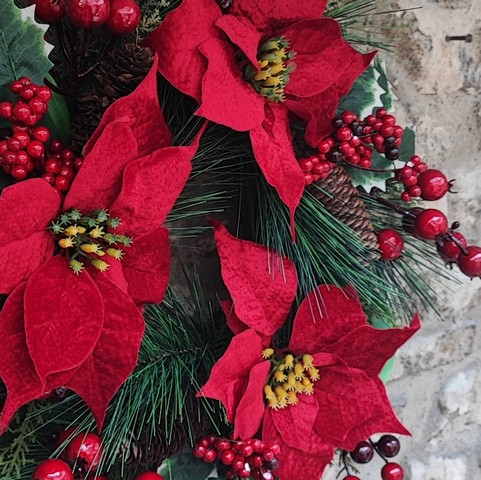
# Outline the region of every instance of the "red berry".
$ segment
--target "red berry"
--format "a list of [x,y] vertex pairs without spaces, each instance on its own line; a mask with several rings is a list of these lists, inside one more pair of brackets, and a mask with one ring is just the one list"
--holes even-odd
[[30,126],[30,127],[36,124],[41,119],[41,115],[36,115],[32,114],[24,121],[25,125]]
[[31,3],[36,5],[35,14],[38,19],[46,23],[54,23],[60,20],[65,14],[65,9],[64,0],[33,0]]
[[68,148],[65,148],[61,153],[61,157],[63,161],[64,166],[68,166],[66,164],[66,161],[72,161],[75,159],[75,155],[74,151]]
[[385,138],[387,138],[393,136],[394,131],[394,127],[383,124],[379,131],[381,135]]
[[397,138],[401,138],[402,137],[404,132],[402,127],[401,127],[397,125],[393,127],[395,128],[394,129],[393,136]]
[[56,178],[54,174],[50,173],[44,173],[43,175],[42,173],[42,178],[44,178],[51,186],[55,185],[55,182]]
[[420,157],[418,155],[414,155],[410,158],[410,162],[411,162],[416,165],[417,164],[421,162],[422,161]]
[[399,464],[395,463],[388,463],[382,468],[381,472],[381,476],[383,480],[403,480],[404,476],[404,473],[402,468]]
[[17,161],[17,154],[14,152],[7,150],[3,155],[3,160],[5,164],[10,165],[15,165]]
[[11,176],[16,180],[23,180],[27,177],[28,173],[26,167],[19,165],[15,165],[11,170]]
[[400,449],[400,444],[399,440],[395,436],[387,434],[382,436],[379,440],[376,445],[379,452],[385,457],[390,458],[395,456],[399,453]]
[[[86,470],[95,471],[97,468],[100,462],[103,450],[102,440],[99,436],[91,432],[87,433],[83,432],[75,436],[68,445],[66,452],[66,457],[68,461],[73,462],[79,458],[85,461],[84,466]],[[61,191],[66,190],[60,186],[58,180],[63,177],[57,177],[55,184]],[[70,183],[68,179],[66,180]]]
[[28,133],[29,132],[29,128],[27,126],[19,124],[20,123],[13,123],[12,126],[12,130],[14,133],[19,132],[24,132]]
[[51,100],[52,96],[52,91],[49,87],[45,86],[39,86],[37,90],[37,96],[45,102],[47,103]]
[[54,139],[51,143],[50,148],[50,152],[54,154],[56,153],[60,153],[63,149],[63,146],[60,140],[56,139]]
[[372,166],[372,162],[370,158],[366,156],[362,156],[360,160],[360,166],[364,168],[369,168]]
[[32,85],[26,85],[28,86],[24,86],[20,92],[20,97],[23,99],[28,101],[34,98],[36,94],[36,92],[35,87],[34,89]]
[[445,175],[441,171],[433,169],[429,169],[418,176],[418,185],[420,186],[422,191],[421,196],[424,200],[433,201],[440,199],[446,194],[449,189],[449,182]]
[[11,102],[10,102],[5,101],[0,103],[0,116],[7,119],[11,119],[13,111],[13,106]]
[[32,140],[27,147],[27,151],[30,156],[34,158],[40,158],[44,155],[45,148],[43,143],[37,140]]
[[10,140],[14,139],[18,141],[20,146],[20,149],[25,149],[30,143],[31,139],[29,134],[25,132],[15,132],[13,136],[12,136]]
[[274,454],[278,455],[280,453],[281,449],[280,445],[277,443],[275,443],[270,446],[270,450],[274,452]]
[[[394,116],[392,115],[384,115],[382,118],[382,122],[384,126],[390,127],[394,127],[396,124],[396,120]],[[390,135],[389,135],[387,136],[392,136]]]
[[[404,246],[404,241],[402,235],[398,232],[394,230],[390,229],[384,229],[377,232],[377,236],[379,247],[380,252],[381,250],[381,258],[385,260],[394,260],[400,257],[402,253]],[[355,448],[357,449],[362,443],[366,448],[372,448],[370,444],[366,442],[362,442]],[[359,463],[365,463],[364,461]]]
[[351,146],[356,147],[360,146],[362,142],[362,141],[359,137],[355,136],[354,136],[350,139],[349,143]]
[[49,459],[40,463],[35,470],[33,474],[32,480],[73,480],[74,478],[73,474],[71,469],[67,463],[61,460],[57,459]]
[[465,248],[467,247],[467,243],[465,237],[461,233],[457,232],[451,232],[450,236],[455,238],[446,237],[441,239],[437,244],[437,251],[446,262],[456,262],[461,253],[461,249],[459,245]]
[[29,118],[32,114],[32,112],[30,108],[26,103],[22,102],[17,102],[13,107],[13,115],[14,117],[17,121],[25,123]]
[[134,480],[164,480],[164,477],[160,475],[155,472],[145,472],[136,476]]
[[364,120],[367,125],[371,126],[377,122],[378,121],[376,117],[373,115],[368,115]]
[[215,441],[215,448],[219,451],[229,450],[231,447],[231,442],[228,440],[223,439],[219,439]]
[[307,186],[311,185],[315,180],[314,176],[310,174],[306,174],[304,175],[305,185]]
[[217,454],[215,450],[213,449],[208,449],[205,453],[203,457],[203,460],[207,463],[212,463],[216,460],[217,456]]
[[224,450],[221,452],[219,457],[222,463],[226,464],[225,465],[231,465],[235,457],[234,451],[230,449],[227,450]]
[[313,167],[313,163],[310,158],[304,158],[300,160],[299,161],[299,165],[304,173],[305,171],[306,173],[311,171]]
[[205,437],[201,437],[197,443],[197,447],[203,447],[204,449],[208,449],[212,444],[209,437],[203,436]]
[[141,18],[141,11],[135,0],[110,0],[110,12],[105,24],[106,28],[113,34],[118,36],[131,34],[137,27]]
[[343,127],[342,127],[336,132],[336,136],[339,141],[349,141],[353,136],[353,134],[349,127],[345,126]]
[[110,4],[109,0],[65,0],[66,12],[70,20],[78,27],[88,29],[93,29],[101,26],[107,20],[110,9]]
[[329,138],[323,140],[319,143],[318,148],[319,153],[323,154],[327,154],[331,149],[334,144],[334,142]]
[[70,180],[74,180],[73,179],[75,176],[75,172],[72,168],[68,167],[62,167],[59,173],[59,175],[60,175],[64,176]]
[[275,454],[271,449],[264,451],[262,457],[263,455],[264,460],[268,462],[273,460],[274,459],[276,455]]
[[12,137],[8,139],[7,143],[9,150],[14,151],[12,152],[17,152],[22,148],[21,143],[21,142],[18,138]]
[[44,169],[46,171],[44,172],[58,174],[62,168],[61,162],[58,159],[54,158],[49,158],[45,163]]
[[8,141],[6,140],[0,140],[0,157],[8,151]]
[[244,469],[239,472],[240,479],[241,478],[249,478],[251,473],[250,470]]
[[408,190],[410,196],[413,197],[420,197],[422,192],[421,188],[417,185],[413,185],[415,186],[411,186]]
[[414,226],[416,234],[420,237],[427,240],[434,240],[436,236],[447,232],[448,228],[448,221],[445,215],[441,211],[434,209],[426,209],[417,214]]
[[20,80],[14,80],[10,85],[10,90],[15,94],[19,94],[24,87],[26,85]]
[[232,466],[233,470],[239,472],[244,469],[245,464],[245,460],[244,457],[239,456],[235,456],[233,462],[232,461]]
[[252,439],[251,442],[251,444],[254,450],[254,452],[258,453],[262,453],[263,451],[263,442],[259,439]]
[[413,175],[414,172],[412,168],[408,166],[404,166],[400,171],[400,176],[402,179],[409,178]]
[[378,108],[375,113],[377,118],[381,118],[387,114],[387,110],[386,109],[381,107],[382,108]]
[[423,162],[418,162],[420,163],[415,164],[414,169],[417,173],[422,173],[427,171],[428,169],[428,168],[427,164]]
[[201,445],[199,445],[193,449],[193,453],[195,457],[199,459],[203,459],[205,454],[208,448]]
[[342,119],[345,124],[350,124],[355,121],[357,117],[356,116],[353,112],[348,111],[344,111],[342,114]]
[[30,100],[28,104],[35,115],[42,115],[46,113],[48,109],[47,103],[43,100],[40,98],[34,98]]
[[403,184],[407,187],[409,187],[413,186],[417,184],[417,177],[414,173],[411,177],[402,179]]
[[466,275],[470,277],[477,277],[481,276],[481,248],[476,246],[468,246],[467,249],[467,254],[463,254],[459,255],[458,260],[458,265],[461,271]]
[[251,463],[251,467],[259,467],[263,466],[264,462],[264,461],[261,455],[255,454],[249,460],[250,465]]
[[366,441],[362,441],[357,444],[355,448],[350,454],[353,460],[357,463],[364,464],[370,462],[372,459],[374,454],[374,450],[370,443]]
[[349,475],[345,477],[344,476],[343,480],[362,480],[358,477],[353,475]]
[[240,453],[245,457],[249,457],[253,454],[254,450],[251,444],[246,444],[241,448]]
[[17,152],[16,164],[19,165],[21,165],[27,167],[31,162],[30,156],[25,151],[21,150],[22,151]]
[[47,143],[50,138],[50,131],[47,127],[43,126],[40,126],[33,129],[32,134],[35,139],[43,143]]

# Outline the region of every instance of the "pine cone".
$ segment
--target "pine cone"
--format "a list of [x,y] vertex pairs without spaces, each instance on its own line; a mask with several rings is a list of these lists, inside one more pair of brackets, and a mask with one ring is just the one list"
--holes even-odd
[[97,127],[104,112],[118,98],[128,95],[138,86],[148,73],[153,63],[154,57],[153,52],[148,48],[141,47],[133,43],[127,43],[108,53],[106,58],[99,64],[95,71],[96,84],[81,94],[78,99],[78,112],[72,123],[71,140],[72,148],[80,154],[85,144]]
[[358,191],[352,183],[351,177],[341,165],[336,165],[331,172],[327,179],[316,182],[321,189],[315,187],[316,184],[308,188],[309,192],[321,202],[331,214],[348,226],[358,234],[368,248],[374,251],[378,248],[377,238],[367,210],[364,203],[360,197]]

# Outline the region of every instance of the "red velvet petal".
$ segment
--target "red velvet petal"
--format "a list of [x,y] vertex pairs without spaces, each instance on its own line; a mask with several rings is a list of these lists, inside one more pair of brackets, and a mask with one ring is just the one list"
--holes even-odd
[[[165,147],[171,144],[171,134],[165,122],[158,99],[157,82],[157,74],[158,58],[156,55],[152,68],[146,77],[130,95],[122,97],[113,103],[104,114],[98,127],[84,148],[84,156],[91,152],[100,138],[107,125],[125,117],[129,120],[129,124],[136,142],[131,142],[132,147],[127,147],[127,151],[138,146],[138,156],[144,156],[159,148]],[[115,142],[111,146],[110,155],[106,158],[110,163],[119,153],[123,155],[127,154],[121,150],[122,146]],[[117,141],[124,140],[119,137]],[[86,166],[84,161],[82,169]]]
[[312,18],[320,18],[325,10],[327,0],[278,0],[274,2],[270,1],[259,2],[258,0],[235,0],[232,12],[234,15],[248,18],[256,27],[259,31],[268,36],[277,30],[283,28],[301,20]]
[[212,39],[205,42],[199,49],[204,54],[208,61],[208,68],[202,80],[202,100],[201,105],[196,114],[215,122],[229,127],[238,131],[247,131],[260,126],[264,118],[264,106],[265,100],[243,79],[241,70],[235,59],[235,54],[233,49],[227,41]]
[[138,156],[136,139],[130,126],[124,121],[117,121],[107,125],[103,131],[101,136],[95,144],[90,152],[85,158],[81,168],[73,181],[71,188],[65,199],[64,206],[65,211],[74,208],[78,209],[86,215],[95,209],[109,209],[122,188],[122,176],[126,166]]
[[371,377],[375,377],[379,374],[386,362],[395,354],[396,350],[408,340],[420,327],[419,315],[415,315],[410,327],[386,329],[384,330],[377,329],[367,325],[362,326],[349,332],[334,344],[326,346],[323,350],[325,352],[330,352],[338,356],[351,367],[357,368],[363,370]]
[[184,93],[193,97],[199,102],[201,98],[201,80],[207,68],[207,63],[203,55],[198,51],[198,47],[204,42],[211,38],[220,38],[224,35],[215,25],[215,21],[221,16],[221,12],[217,4],[211,0],[183,0],[182,4],[165,18],[159,27],[144,40],[143,44],[151,47],[159,55],[159,62],[158,69],[167,80]]
[[53,247],[53,239],[46,229],[58,213],[60,208],[60,196],[44,179],[31,179],[3,189],[0,199],[0,293],[8,294],[19,284],[27,279],[29,275],[33,272],[52,255]]
[[122,222],[119,231],[135,236],[162,225],[184,187],[190,175],[192,158],[196,154],[200,140],[206,126],[205,124],[197,135],[192,145],[181,147],[169,147],[157,150],[145,157],[131,162],[125,169],[123,176],[122,190],[113,204],[111,210],[112,215],[121,218]]
[[292,262],[288,259],[279,257],[278,254],[252,242],[240,240],[230,234],[225,227],[216,222],[212,222],[215,228],[215,238],[221,262],[223,280],[229,291],[234,302],[237,317],[251,328],[265,335],[272,335],[280,328],[286,319],[297,290],[297,278],[295,268]]
[[216,25],[223,30],[232,42],[239,47],[255,69],[259,69],[259,63],[257,59],[257,53],[259,46],[261,36],[254,25],[245,17],[238,17],[231,15],[223,15],[217,20]]
[[307,122],[306,139],[310,145],[315,146],[324,138],[332,132],[332,127],[331,123],[332,119],[335,115],[340,98],[347,94],[352,85],[356,79],[367,67],[377,52],[373,52],[369,54],[355,56],[352,61],[343,72],[338,81],[329,88],[323,92],[308,98],[293,98],[287,97],[285,105],[289,110],[303,119]]
[[316,382],[314,389],[318,403],[319,409],[315,424],[315,428],[318,434],[327,442],[338,448],[353,450],[358,442],[365,439],[378,432],[388,432],[404,434],[409,433],[398,421],[386,396],[384,387],[380,379],[372,379],[363,371],[356,369],[350,369],[340,366],[322,368],[320,380]]
[[294,153],[291,136],[287,109],[283,106],[266,101],[265,108],[265,119],[261,126],[251,131],[250,135],[255,157],[268,183],[276,188],[280,198],[289,208],[291,220],[291,227],[294,237],[294,214],[304,191],[305,179]]
[[68,382],[66,386],[79,394],[91,410],[100,431],[110,401],[122,384],[126,380],[137,364],[139,350],[144,330],[144,320],[139,310],[127,295],[114,284],[105,276],[96,278],[105,308],[105,319],[100,337],[96,346],[91,354]]
[[263,363],[262,352],[263,349],[261,337],[253,330],[247,330],[233,338],[227,350],[214,366],[211,372],[210,378],[197,395],[216,399],[222,402],[226,409],[227,416],[229,423],[234,423],[235,415],[236,410],[244,394],[251,369],[258,364]]
[[307,20],[296,23],[280,32],[289,40],[291,48],[296,54],[294,60],[296,67],[286,87],[286,94],[295,97],[310,97],[324,91],[337,82],[349,65],[353,62],[356,57],[362,57],[362,55],[353,49],[348,43],[343,40],[340,26],[335,20],[326,18],[312,20]]
[[298,394],[299,403],[297,405],[289,406],[283,409],[272,412],[272,418],[276,427],[284,441],[288,446],[293,447],[306,452],[310,452],[312,447],[311,442],[311,435],[318,410],[317,399],[312,395]]
[[90,355],[99,338],[103,323],[104,309],[98,288],[87,272],[76,276],[69,267],[66,259],[58,255],[51,259],[30,276],[26,287],[24,304],[25,310],[25,329],[28,348],[40,379],[44,382],[48,374],[69,370],[78,366]]
[[280,480],[290,480],[297,479],[301,473],[303,478],[316,479],[320,479],[325,468],[333,458],[334,454],[334,448],[325,442],[312,431],[310,435],[310,450],[305,452],[286,444],[275,426],[273,419],[275,413],[269,408],[264,418],[263,425],[262,440],[269,444],[278,443],[280,446],[280,452],[277,457],[279,461],[279,466],[275,471],[276,477]]
[[293,352],[314,353],[319,352],[325,346],[334,343],[352,330],[366,324],[366,318],[361,305],[354,290],[350,287],[343,289],[330,285],[324,285],[319,287],[305,298],[301,304],[296,315],[289,347]]
[[4,432],[10,421],[20,407],[40,396],[43,391],[42,384],[35,370],[34,364],[30,357],[26,343],[24,327],[24,319],[23,298],[25,290],[25,284],[17,287],[8,298],[0,314],[0,337],[2,341],[2,353],[0,357],[0,376],[7,389],[7,397],[0,418],[0,435]]
[[32,273],[53,255],[54,240],[52,236],[45,231],[33,234],[23,239],[18,240],[8,244],[0,248],[0,294],[8,294],[18,285],[27,280],[30,274]]
[[170,265],[170,254],[169,233],[167,229],[163,227],[159,227],[154,230],[145,234],[135,238],[132,246],[127,249],[124,257],[121,263],[128,287],[128,292],[134,303],[160,303],[164,296],[169,281]]
[[256,365],[251,370],[246,390],[240,401],[236,411],[234,429],[234,438],[240,438],[243,440],[251,439],[258,431],[261,425],[265,410],[263,389],[266,384],[271,367],[271,363],[267,361]]

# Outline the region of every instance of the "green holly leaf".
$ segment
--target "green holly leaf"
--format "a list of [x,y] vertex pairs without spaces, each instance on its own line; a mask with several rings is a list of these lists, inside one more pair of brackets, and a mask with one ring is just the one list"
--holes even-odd
[[212,476],[214,468],[212,464],[209,464],[197,459],[193,454],[191,449],[187,448],[180,453],[166,460],[161,466],[160,473],[164,478],[166,480],[207,480]]
[[415,153],[415,135],[414,131],[405,127],[400,150],[400,161],[404,163],[409,161],[409,160]]
[[1,0],[0,5],[0,96],[1,100],[12,99],[12,95],[9,89],[10,82],[23,76],[29,77],[34,83],[42,84],[45,77],[52,66],[52,64],[47,57],[44,38],[44,29],[35,22],[30,11],[17,8],[12,0]]
[[[70,119],[67,104],[64,97],[54,92],[52,98],[48,104],[48,110],[41,122],[41,124],[47,126],[50,130],[52,134],[52,138],[58,138],[62,141],[64,145],[68,145],[70,138]],[[45,76],[51,83],[55,83],[53,79],[50,75]]]

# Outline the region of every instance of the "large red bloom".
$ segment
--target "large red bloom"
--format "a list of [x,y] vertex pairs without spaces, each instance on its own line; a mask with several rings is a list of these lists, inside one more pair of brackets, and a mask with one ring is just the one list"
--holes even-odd
[[[378,376],[385,363],[419,328],[419,318],[415,317],[410,327],[379,330],[368,325],[360,303],[353,289],[323,285],[302,302],[297,312],[289,345],[286,349],[268,348],[274,332],[286,318],[295,295],[297,283],[293,265],[286,259],[276,264],[274,251],[269,259],[266,248],[233,238],[221,225],[216,225],[216,239],[221,260],[223,276],[234,300],[228,319],[237,332],[223,357],[217,362],[206,385],[201,390],[201,395],[220,400],[226,408],[228,419],[234,426],[234,436],[243,439],[251,438],[261,429],[264,442],[281,444],[280,464],[276,474],[281,480],[297,478],[300,471],[307,478],[320,478],[325,467],[332,458],[335,448],[353,450],[357,443],[378,432],[408,433],[395,416],[382,383]],[[277,275],[266,290],[265,279]]]
[[[354,81],[370,62],[373,54],[361,55],[343,40],[339,25],[333,19],[321,18],[327,0],[281,0],[274,2],[251,0],[236,0],[230,14],[224,16],[214,0],[185,0],[147,39],[146,43],[159,54],[159,71],[177,88],[196,99],[201,106],[197,113],[208,119],[240,131],[249,131],[256,159],[268,182],[276,188],[281,198],[291,210],[291,220],[304,190],[304,178],[294,155],[287,113],[293,113],[307,122],[306,140],[314,146],[332,130],[330,123],[340,98],[347,93]],[[268,40],[283,39],[288,43],[287,49],[276,49]],[[262,88],[274,83],[275,96],[272,88]],[[260,81],[252,81],[257,71]]]
[[[170,147],[171,137],[158,102],[155,64],[147,77],[132,94],[119,100],[110,107],[86,148],[84,163],[63,203],[57,192],[43,179],[28,180],[4,189],[0,198],[0,293],[10,294],[0,315],[0,337],[2,341],[2,354],[0,360],[0,376],[6,384],[8,396],[0,420],[0,430],[4,430],[17,409],[24,404],[60,386],[65,386],[77,392],[91,408],[99,425],[102,424],[109,401],[136,365],[138,352],[144,329],[141,307],[144,302],[161,302],[168,282],[170,262],[168,231],[162,225],[185,184],[191,171],[191,160],[197,149],[198,139],[189,147]],[[48,228],[56,218],[75,209],[86,215],[93,211],[108,210],[112,218],[117,217],[123,222],[111,232],[124,239],[130,237],[133,241],[132,247],[124,248],[124,257],[121,262],[105,253],[101,256],[92,255],[102,270],[111,264],[106,272],[94,268],[95,262],[85,264],[86,269],[76,275],[69,265],[69,258],[55,251],[56,240]]]

